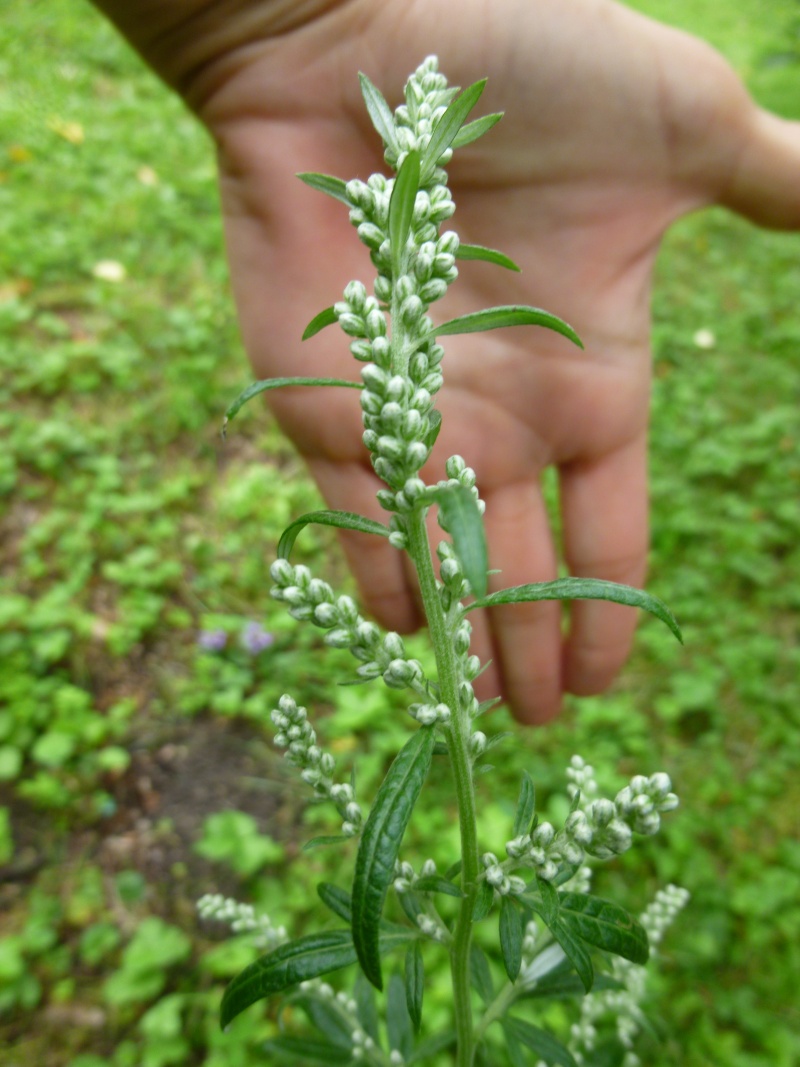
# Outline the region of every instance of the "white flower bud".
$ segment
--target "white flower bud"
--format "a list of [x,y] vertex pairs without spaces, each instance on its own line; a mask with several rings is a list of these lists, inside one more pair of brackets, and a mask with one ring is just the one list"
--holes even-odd
[[422,877],[430,877],[436,875],[437,871],[437,867],[435,861],[432,859],[427,859],[423,864],[420,872]]
[[352,640],[351,634],[349,630],[340,626],[329,631],[324,635],[323,639],[325,643],[332,647],[339,648],[349,648]]
[[495,867],[489,867],[486,872],[485,878],[487,883],[494,888],[497,888],[501,886],[505,877],[504,873],[501,867],[497,866]]
[[426,726],[433,725],[437,720],[438,716],[435,708],[430,705],[420,705],[417,710],[415,717],[420,724]]
[[436,709],[437,718],[440,724],[445,725],[449,724],[451,717],[451,710],[447,704],[440,703],[436,705]]
[[338,597],[336,601],[336,609],[339,619],[345,624],[349,626],[355,626],[358,622],[360,617],[358,611],[357,605],[351,597],[344,595]]
[[378,250],[385,239],[384,231],[371,222],[362,222],[357,228],[357,232],[360,239],[367,247],[374,250]]
[[408,540],[406,535],[400,532],[391,532],[388,538],[389,544],[394,548],[400,550],[405,550],[408,546]]
[[314,621],[324,627],[331,627],[336,623],[337,619],[335,608],[330,603],[320,603],[314,610]]
[[537,847],[546,848],[552,843],[555,837],[555,830],[551,823],[545,821],[541,823],[536,827],[531,836],[533,845]]
[[394,632],[389,632],[384,636],[383,643],[384,650],[391,659],[405,659],[406,655],[405,645],[400,635]]
[[510,858],[518,858],[522,856],[530,846],[531,840],[529,835],[519,835],[505,844],[505,851]]
[[508,893],[517,896],[525,892],[527,887],[524,879],[518,876],[512,875],[508,877]]
[[342,834],[347,837],[352,837],[357,835],[359,831],[359,828],[351,822],[346,819],[342,824]]
[[487,740],[485,734],[480,731],[476,731],[469,739],[469,746],[471,755],[475,758],[481,755],[485,751]]
[[357,825],[361,822],[362,816],[361,808],[357,802],[352,801],[346,805],[345,814],[348,820],[355,825]]
[[270,567],[270,573],[273,580],[280,586],[284,587],[290,585],[294,582],[294,569],[288,561],[284,559],[276,559]]
[[430,452],[429,448],[422,441],[411,441],[408,445],[405,451],[405,456],[407,463],[415,469],[421,468],[428,459]]
[[551,882],[557,876],[558,868],[556,864],[551,860],[547,860],[540,866],[536,870],[537,877],[544,881]]

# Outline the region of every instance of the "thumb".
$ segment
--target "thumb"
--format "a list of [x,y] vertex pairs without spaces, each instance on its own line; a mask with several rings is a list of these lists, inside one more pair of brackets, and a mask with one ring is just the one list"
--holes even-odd
[[778,229],[800,229],[800,122],[782,119],[753,105],[740,126],[740,141],[728,183],[719,199],[721,204],[745,216],[758,225]]

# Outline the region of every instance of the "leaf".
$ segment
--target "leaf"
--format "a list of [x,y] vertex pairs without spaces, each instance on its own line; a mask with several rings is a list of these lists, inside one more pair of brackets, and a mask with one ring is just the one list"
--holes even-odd
[[359,72],[362,94],[372,123],[386,146],[397,149],[394,118],[393,114],[381,92],[364,73]]
[[460,129],[450,145],[454,150],[473,142],[485,134],[503,118],[503,112],[489,114],[464,125]]
[[333,305],[324,309],[315,316],[309,323],[303,332],[301,340],[304,341],[319,333],[322,329],[337,322],[337,317]]
[[456,1037],[455,1031],[447,1031],[427,1039],[420,1044],[408,1060],[408,1064],[421,1063],[426,1066],[431,1062],[431,1058],[439,1053],[449,1049],[455,1045]]
[[381,916],[388,889],[394,877],[394,867],[405,830],[431,764],[435,733],[433,727],[422,727],[409,739],[393,762],[380,788],[363,830],[358,850],[352,896],[353,918],[352,923],[353,939],[359,962],[366,976],[378,990],[382,988],[379,946],[379,933]]
[[350,924],[352,919],[352,908],[350,896],[346,891],[331,883],[321,882],[317,887],[317,893],[325,905],[341,919]]
[[486,78],[466,88],[449,106],[434,127],[428,144],[422,157],[423,182],[431,174],[441,156],[451,145],[470,112],[482,93],[486,83]]
[[295,175],[302,181],[310,187],[326,194],[350,207],[354,206],[346,192],[346,182],[338,177],[312,172],[305,172]]
[[491,910],[494,898],[493,888],[484,880],[480,885],[476,896],[472,919],[473,923],[478,922],[485,918]]
[[535,786],[528,772],[523,772],[522,782],[512,832],[512,838],[529,832],[535,810]]
[[303,845],[301,851],[305,852],[310,851],[316,848],[333,844],[337,844],[348,841],[352,839],[344,835],[320,835],[311,839]]
[[442,423],[442,416],[440,411],[433,409],[429,415],[429,428],[424,437],[423,442],[429,450],[432,449],[438,437]]
[[330,1002],[317,995],[300,995],[289,999],[289,1003],[299,1007],[305,1012],[313,1026],[335,1045],[350,1051],[352,1047],[351,1029],[340,1013]]
[[420,154],[416,151],[409,151],[396,177],[392,191],[388,213],[388,231],[392,254],[395,278],[403,274],[406,247],[411,227],[420,178]]
[[345,1049],[327,1042],[305,1038],[281,1036],[267,1041],[262,1047],[265,1052],[283,1057],[296,1067],[299,1063],[330,1064],[334,1065],[343,1064],[350,1064],[352,1060],[352,1053],[350,1049]]
[[524,1020],[508,1015],[502,1022],[503,1028],[550,1065],[561,1067],[578,1067],[577,1061],[565,1046],[546,1031],[532,1025]]
[[229,983],[223,996],[221,1007],[221,1025],[223,1029],[240,1013],[254,1003],[298,983],[348,966],[357,959],[350,930],[336,930],[324,933],[308,935],[279,947],[247,967]]
[[420,942],[415,940],[406,952],[404,975],[405,979],[405,990],[408,1013],[412,1023],[415,1033],[419,1033],[421,1025],[424,990],[424,965]]
[[641,965],[647,962],[649,955],[649,946],[646,932],[639,922],[624,909],[618,905],[595,896],[580,893],[564,892],[559,894],[559,919],[576,936],[592,945]]
[[521,268],[509,257],[498,251],[484,246],[460,243],[455,258],[462,260],[478,260],[492,263],[513,271],[520,272]]
[[358,970],[354,986],[354,994],[357,1006],[357,1015],[364,1030],[375,1042],[379,1042],[379,1018],[374,989],[360,970]]
[[524,1053],[522,1045],[515,1036],[513,1032],[506,1027],[505,1022],[501,1020],[505,1037],[510,1067],[528,1067],[528,1058]]
[[662,601],[640,589],[598,579],[576,578],[564,578],[550,582],[516,586],[490,594],[467,606],[466,610],[506,604],[544,600],[579,599],[601,599],[646,610],[664,622],[679,641],[683,643],[680,628],[673,614]]
[[[259,1001],[299,983],[348,966],[356,961],[357,957],[351,930],[336,930],[309,935],[280,946],[251,964],[230,981],[224,993],[220,1009],[220,1024],[223,1029],[246,1008]],[[383,954],[406,944],[417,936],[415,931],[395,927],[380,932],[379,953]]]
[[[521,995],[526,999],[541,998],[561,998],[571,996],[585,996],[585,986],[573,971],[567,959],[562,965],[537,980],[535,986]],[[592,987],[593,992],[623,988],[621,983],[603,974],[596,976]]]
[[449,485],[431,491],[429,497],[438,503],[444,522],[452,537],[454,548],[474,596],[485,597],[488,583],[488,554],[484,524],[477,502],[469,489],[461,485]]
[[412,1023],[407,1004],[405,983],[398,973],[391,976],[387,993],[386,1017],[388,1041],[391,1049],[396,1049],[400,1051],[404,1062],[413,1050],[413,1036]]
[[442,336],[486,331],[503,327],[527,325],[536,325],[551,329],[572,341],[582,349],[583,345],[575,330],[558,317],[538,308],[521,305],[508,305],[491,308],[461,316],[433,328],[432,335],[437,337]]
[[451,881],[446,878],[439,875],[432,875],[419,878],[414,884],[415,890],[419,892],[430,892],[443,894],[461,898],[463,894],[460,888]]
[[470,949],[470,957],[469,962],[471,983],[483,1001],[488,1005],[494,998],[494,988],[489,965],[486,955],[478,946],[473,944]]
[[339,528],[388,537],[390,532],[389,528],[382,524],[357,514],[343,511],[321,510],[305,514],[290,524],[282,533],[277,550],[279,558],[288,559],[295,541],[300,531],[309,524],[317,524],[333,526]]
[[504,896],[501,901],[500,919],[499,926],[500,942],[504,965],[509,979],[512,983],[516,981],[520,971],[522,954],[522,944],[524,932],[521,911],[509,896]]
[[594,971],[590,956],[581,939],[575,935],[573,931],[561,921],[560,916],[552,923],[547,923],[549,929],[574,967],[586,993],[592,989],[594,981]]
[[274,378],[257,381],[248,386],[226,410],[223,426],[223,436],[229,422],[249,400],[263,392],[277,388],[300,386],[337,386],[360,389],[364,387],[361,383],[331,378],[295,377],[293,378]]

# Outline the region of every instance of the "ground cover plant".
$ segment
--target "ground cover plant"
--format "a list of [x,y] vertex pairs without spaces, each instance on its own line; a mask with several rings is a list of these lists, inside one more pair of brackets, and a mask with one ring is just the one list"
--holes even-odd
[[[299,928],[317,881],[335,879],[323,849],[292,868],[290,893],[281,882],[284,864],[265,861],[269,879],[228,870],[211,815],[230,808],[257,819],[236,824],[254,856],[278,842],[291,859],[300,818],[306,838],[326,831],[321,808],[301,813],[303,795],[253,735],[284,688],[319,715],[323,742],[345,757],[355,734],[369,732],[372,748],[359,782],[368,796],[404,737],[401,704],[384,735],[370,728],[386,720],[385,703],[334,685],[348,654],[321,669],[318,642],[261,597],[270,580],[264,552],[294,515],[321,506],[290,451],[263,416],[247,409],[225,448],[217,443],[221,410],[246,377],[225,286],[211,154],[202,134],[93,12],[73,3],[12,3],[0,29],[0,218],[2,449],[0,797],[0,1062],[64,1065],[268,1062],[259,1045],[273,1031],[256,1006],[225,1037],[217,1034],[216,1011],[224,984],[256,955],[245,935],[213,946],[219,928],[196,922],[192,903],[199,891],[221,888]],[[659,1035],[644,1059],[653,1064],[792,1065],[800,1028],[792,984],[798,965],[800,861],[796,843],[797,778],[798,348],[796,243],[715,212],[685,221],[672,233],[662,258],[655,307],[656,385],[652,439],[653,549],[650,585],[679,615],[687,643],[682,650],[658,623],[643,625],[631,667],[612,695],[572,707],[525,758],[512,744],[497,767],[498,796],[515,796],[523,769],[532,774],[546,819],[564,820],[563,765],[573,751],[590,751],[606,792],[641,766],[668,768],[683,798],[657,849],[636,849],[623,879],[642,888],[633,901],[612,867],[597,873],[596,892],[643,909],[658,885],[675,880],[692,891],[692,924],[671,930],[647,1011]],[[797,5],[739,0],[735,5],[648,3],[647,10],[706,36],[737,64],[763,103],[798,118]],[[309,527],[297,544],[298,559],[340,587],[344,576],[322,533]],[[513,805],[496,800],[481,810],[487,838],[513,820]],[[243,638],[254,622],[275,638],[254,655]],[[438,823],[442,864],[453,847],[445,814]],[[446,993],[435,986],[427,999],[433,1018]],[[510,726],[500,710],[491,728]],[[203,841],[217,859],[193,851]],[[207,632],[217,647],[197,646]]]

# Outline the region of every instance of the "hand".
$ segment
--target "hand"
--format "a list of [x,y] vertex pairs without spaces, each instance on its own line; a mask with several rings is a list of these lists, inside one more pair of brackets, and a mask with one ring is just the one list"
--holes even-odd
[[[433,0],[410,6],[406,0],[288,3],[218,1],[200,17],[138,42],[163,75],[182,90],[218,142],[228,252],[245,344],[258,377],[319,374],[355,378],[359,372],[340,333],[332,329],[301,345],[299,336],[312,315],[337,299],[351,277],[370,283],[374,272],[342,206],[305,187],[293,175],[305,169],[361,178],[386,167],[360,98],[356,71],[364,70],[395,106],[406,77],[427,53],[436,52],[451,84],[466,85],[488,74],[489,84],[474,115],[504,109],[507,117],[487,137],[457,153],[449,173],[457,210],[453,225],[464,241],[499,247],[523,267],[520,276],[481,263],[464,263],[459,280],[434,314],[440,320],[498,303],[533,303],[568,320],[585,340],[585,353],[549,332],[525,328],[447,339],[442,400],[443,428],[433,459],[459,452],[475,470],[484,500],[494,588],[555,578],[557,557],[539,485],[546,466],[558,467],[565,559],[571,573],[641,586],[644,582],[647,547],[646,443],[650,384],[649,311],[652,269],[663,232],[682,214],[717,201],[769,227],[800,228],[800,127],[757,110],[732,70],[710,47],[606,0],[494,0]],[[558,711],[563,691],[584,695],[605,690],[629,655],[635,611],[594,601],[572,607],[570,634],[562,639],[558,604],[517,605],[474,616],[476,652],[494,663],[482,678],[483,696],[501,691],[522,722],[544,722]],[[275,414],[304,457],[329,505],[385,519],[374,500],[379,484],[366,459],[357,405],[347,391],[314,389],[272,393]],[[385,626],[407,632],[418,623],[415,598],[399,553],[379,539],[352,534],[342,539],[366,605]]]

